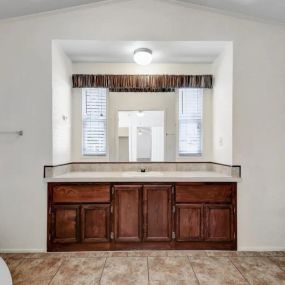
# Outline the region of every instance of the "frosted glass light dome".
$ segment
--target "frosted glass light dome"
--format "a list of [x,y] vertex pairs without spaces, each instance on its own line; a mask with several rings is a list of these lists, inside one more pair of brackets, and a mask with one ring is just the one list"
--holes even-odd
[[134,51],[134,56],[133,54],[134,61],[138,64],[143,65],[147,65],[151,63],[152,59],[152,51],[150,49],[146,48],[139,48]]

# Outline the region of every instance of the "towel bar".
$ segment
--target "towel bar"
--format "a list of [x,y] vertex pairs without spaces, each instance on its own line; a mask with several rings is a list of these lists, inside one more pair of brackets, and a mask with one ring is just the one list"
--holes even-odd
[[0,134],[16,134],[22,136],[23,135],[23,131],[21,130],[19,131],[0,131]]

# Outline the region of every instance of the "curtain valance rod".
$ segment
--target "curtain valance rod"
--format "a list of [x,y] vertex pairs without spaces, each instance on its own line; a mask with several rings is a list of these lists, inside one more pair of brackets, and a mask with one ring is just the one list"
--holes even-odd
[[169,92],[173,91],[177,88],[205,88],[209,89],[213,88],[213,75],[111,75],[91,74],[93,75],[85,74],[73,74],[72,78],[73,84],[73,88],[107,88],[111,91],[116,92]]

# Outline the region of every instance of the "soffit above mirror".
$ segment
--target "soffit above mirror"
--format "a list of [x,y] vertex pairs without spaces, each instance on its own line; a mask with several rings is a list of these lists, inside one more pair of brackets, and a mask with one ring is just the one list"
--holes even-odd
[[134,63],[133,54],[136,49],[144,47],[150,49],[152,52],[152,63],[177,63],[181,64],[192,63],[212,63],[221,53],[225,48],[228,42],[222,41],[142,41],[107,41],[85,40],[56,40],[68,57],[74,62],[85,62],[108,63]]

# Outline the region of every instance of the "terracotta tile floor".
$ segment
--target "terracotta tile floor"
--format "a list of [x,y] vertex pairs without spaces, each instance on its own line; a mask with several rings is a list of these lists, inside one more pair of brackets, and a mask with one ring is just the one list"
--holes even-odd
[[154,285],[240,285],[244,284],[263,285],[277,285],[285,284],[285,252],[238,252],[216,251],[189,251],[135,251],[113,252],[83,252],[61,253],[22,253],[16,254],[0,253],[9,266],[12,276],[14,285],[95,285],[99,284],[106,285],[143,285],[147,284]]

